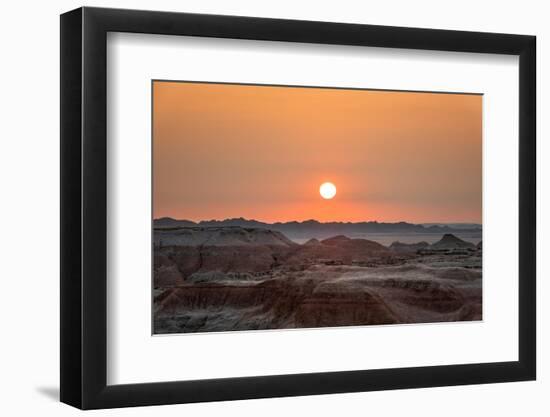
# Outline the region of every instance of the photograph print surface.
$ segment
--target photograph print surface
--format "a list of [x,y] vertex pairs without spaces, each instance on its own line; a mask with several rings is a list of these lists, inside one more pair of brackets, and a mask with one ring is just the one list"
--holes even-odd
[[442,93],[170,81],[152,81],[153,204],[153,334],[164,334],[470,321],[482,320],[482,94]]

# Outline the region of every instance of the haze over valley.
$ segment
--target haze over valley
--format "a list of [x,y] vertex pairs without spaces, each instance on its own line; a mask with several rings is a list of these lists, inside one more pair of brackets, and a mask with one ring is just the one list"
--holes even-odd
[[482,228],[480,224],[470,223],[458,223],[446,224],[442,223],[416,224],[405,222],[397,222],[393,223],[373,221],[357,222],[321,222],[314,220],[268,223],[252,219],[238,218],[219,220],[208,220],[196,222],[188,220],[179,220],[168,217],[154,219],[154,228],[161,229],[179,227],[215,227],[237,226],[245,228],[253,228],[274,230],[282,232],[287,237],[297,243],[304,243],[310,238],[324,239],[341,234],[349,237],[370,239],[389,246],[393,241],[397,240],[407,243],[415,243],[420,239],[433,243],[440,238],[442,234],[451,233],[467,241],[477,244],[481,239]]

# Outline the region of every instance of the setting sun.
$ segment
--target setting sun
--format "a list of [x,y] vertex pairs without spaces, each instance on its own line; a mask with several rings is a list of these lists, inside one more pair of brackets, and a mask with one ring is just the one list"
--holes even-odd
[[482,94],[351,89],[177,81],[154,81],[152,94],[153,192],[153,221],[152,264],[154,297],[151,305],[153,334],[177,334],[327,327],[483,321],[483,252],[482,235]]
[[319,191],[321,196],[325,199],[332,199],[336,194],[336,188],[334,184],[330,182],[324,182],[320,187]]

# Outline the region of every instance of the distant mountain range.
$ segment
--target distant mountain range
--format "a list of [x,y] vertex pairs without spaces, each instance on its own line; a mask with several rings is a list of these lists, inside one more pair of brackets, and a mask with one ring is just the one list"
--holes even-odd
[[464,230],[481,229],[481,225],[476,223],[422,223],[422,225],[427,227],[434,226],[447,226],[453,229],[460,230]]
[[441,234],[463,232],[481,233],[482,227],[478,224],[459,225],[431,224],[414,224],[405,222],[387,223],[374,221],[362,222],[321,222],[314,220],[268,223],[240,218],[194,222],[189,220],[179,220],[168,217],[154,219],[154,227],[159,229],[164,228],[195,227],[227,227],[234,226],[244,228],[254,228],[267,229],[281,232],[292,239],[301,238],[324,238],[329,236],[342,235],[351,236],[372,233],[419,234]]

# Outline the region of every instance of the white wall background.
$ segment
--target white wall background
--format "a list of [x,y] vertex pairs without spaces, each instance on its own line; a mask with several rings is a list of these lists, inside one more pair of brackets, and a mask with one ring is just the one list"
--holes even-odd
[[[3,282],[0,304],[1,337],[0,350],[0,410],[3,415],[76,415],[78,411],[58,402],[59,270],[59,14],[82,5],[76,1],[65,0],[54,2],[10,2],[3,5],[0,28],[1,56],[0,118],[1,122],[0,182],[2,199],[0,206],[0,278]],[[366,414],[441,416],[493,415],[506,416],[524,415],[544,416],[549,414],[550,370],[549,352],[550,332],[546,320],[550,313],[550,286],[547,281],[550,267],[541,263],[550,249],[550,222],[539,214],[550,209],[550,190],[542,190],[550,178],[550,147],[542,141],[548,132],[548,122],[543,118],[550,93],[550,87],[543,74],[548,71],[550,55],[550,29],[546,2],[527,0],[510,2],[465,0],[458,2],[426,1],[297,1],[212,0],[192,1],[89,1],[85,5],[318,20],[529,34],[538,35],[538,47],[539,227],[539,283],[538,288],[539,376],[536,382],[291,398],[99,411],[94,415],[162,416],[187,414],[201,416],[257,416],[313,414],[320,416],[342,414],[362,416]]]

